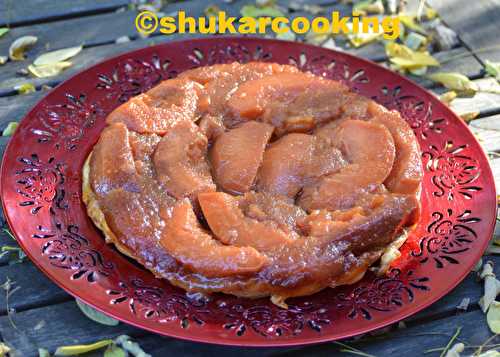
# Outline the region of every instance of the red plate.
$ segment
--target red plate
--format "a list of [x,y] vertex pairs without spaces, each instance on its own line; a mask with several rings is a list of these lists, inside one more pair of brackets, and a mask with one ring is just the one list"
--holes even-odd
[[[493,177],[484,153],[466,125],[433,95],[405,78],[368,61],[346,54],[303,44],[271,40],[234,38],[210,38],[167,43],[134,51],[108,60],[83,71],[61,84],[36,105],[22,121],[4,155],[1,174],[1,195],[6,217],[21,246],[40,269],[69,293],[113,317],[145,329],[169,336],[212,343],[254,346],[273,346],[315,343],[347,337],[379,328],[414,314],[443,296],[462,280],[481,256],[492,234],[495,222],[496,198]],[[109,246],[87,216],[81,197],[81,170],[83,163],[103,128],[106,114],[132,96],[147,90],[162,80],[194,67],[234,61],[247,62],[253,60],[295,64],[301,69],[342,81],[361,94],[372,98],[391,109],[397,109],[411,125],[420,143],[425,171],[422,196],[423,214],[418,226],[402,249],[403,255],[387,276],[380,278],[370,275],[354,286],[326,290],[310,297],[291,299],[288,311],[278,308],[265,299],[251,300],[216,294],[209,301],[193,298],[137,265]]]

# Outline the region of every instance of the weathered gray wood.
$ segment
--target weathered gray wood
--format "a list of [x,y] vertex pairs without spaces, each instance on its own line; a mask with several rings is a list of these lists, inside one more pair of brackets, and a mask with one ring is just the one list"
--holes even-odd
[[[428,349],[441,348],[445,347],[457,328],[461,327],[462,331],[458,338],[471,345],[479,345],[484,342],[492,335],[487,326],[484,314],[478,310],[474,311],[443,319],[438,319],[434,321],[413,326],[403,329],[397,329],[385,334],[379,336],[367,337],[357,341],[342,341],[349,345],[370,354],[377,356],[422,356]],[[322,345],[300,348],[285,352],[286,356],[300,356],[304,355],[325,356],[330,356],[335,355],[340,352],[340,347],[334,343],[327,343]],[[440,352],[424,354],[431,357],[440,355]],[[472,353],[475,349],[468,349],[467,352]],[[492,342],[493,343],[498,343],[498,337]]]
[[483,61],[487,59],[496,61],[500,61],[500,39],[498,35],[498,20],[500,17],[500,0],[476,0],[472,2],[469,0],[431,0],[427,2],[437,10],[441,17],[451,28],[457,32],[459,36],[474,53]]
[[117,326],[104,326],[94,322],[85,317],[79,309],[74,301],[67,302],[26,311],[11,316],[16,328],[11,323],[8,317],[4,316],[0,318],[0,328],[4,341],[10,346],[16,349],[19,356],[35,356],[39,347],[47,348],[53,352],[58,346],[83,343],[89,343],[123,334],[143,336],[145,332],[124,323]]
[[3,131],[9,122],[14,121],[19,121],[28,113],[30,109],[48,93],[47,91],[37,91],[37,92],[24,95],[9,96],[5,97],[0,97],[0,131]]
[[[103,326],[93,322],[84,317],[74,303],[74,301],[30,310],[13,315],[12,319],[17,329],[13,328],[9,320],[6,316],[0,318],[0,325],[5,342],[16,350],[19,355],[32,356],[40,346],[46,348],[53,352],[60,345],[87,343],[106,338],[112,338],[124,333],[132,336],[143,346],[146,351],[155,355],[162,355],[171,350],[197,355],[206,347],[206,352],[211,354],[230,352],[235,353],[252,352],[251,355],[272,355],[285,353],[289,355],[322,355],[329,356],[339,352],[339,347],[333,343],[301,348],[276,350],[272,349],[258,350],[234,348],[225,348],[213,346],[203,346],[195,343],[159,337],[127,325],[121,324],[115,327]],[[458,326],[463,328],[460,337],[467,342],[475,345],[480,344],[491,336],[486,324],[484,315],[479,309],[443,319],[437,319],[429,322],[412,325],[405,329],[395,329],[391,332],[377,337],[371,337],[367,336],[360,340],[346,342],[352,346],[377,356],[390,355],[417,355],[408,350],[410,341],[412,345],[419,347],[417,356],[425,350],[433,348],[444,347]],[[71,321],[71,329],[69,332],[67,321]]]
[[5,70],[0,71],[0,94],[11,91],[16,84],[25,83],[31,83],[38,87],[44,84],[55,81],[61,81],[67,78],[73,74],[89,66],[89,64],[93,64],[106,58],[131,50],[147,46],[154,43],[158,43],[173,38],[177,38],[176,34],[168,37],[159,37],[152,39],[143,39],[126,43],[105,45],[86,49],[72,59],[73,66],[61,73],[60,75],[48,78],[27,78],[14,75],[16,72],[26,67],[30,63],[26,61],[10,62],[5,65]]
[[[42,273],[28,259],[24,262],[0,267],[0,285],[9,279],[15,283],[15,286],[20,288],[9,298],[9,308],[14,309],[17,311],[22,311],[38,307],[63,302],[74,299],[61,289],[47,277]],[[7,310],[6,295],[4,291],[0,291],[0,315],[5,315]]]
[[125,0],[102,0],[98,1],[76,0],[59,0],[55,1],[33,0],[25,0],[21,1],[11,0],[3,0],[0,4],[0,26],[9,25],[20,25],[33,22],[48,21],[58,19],[63,17],[78,16],[82,16],[99,12],[112,11],[124,6],[128,5],[129,1]]

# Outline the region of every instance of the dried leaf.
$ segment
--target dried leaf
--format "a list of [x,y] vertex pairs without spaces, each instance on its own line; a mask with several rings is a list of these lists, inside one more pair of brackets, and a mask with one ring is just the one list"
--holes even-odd
[[459,39],[457,33],[448,27],[440,23],[436,25],[432,32],[432,35],[435,43],[438,50],[442,51],[446,51],[450,50],[459,44]]
[[251,17],[255,18],[262,17],[278,17],[285,16],[285,14],[275,6],[267,6],[259,7],[252,5],[246,5],[241,8],[240,12],[243,17]]
[[38,351],[38,357],[50,357],[50,354],[48,350],[43,348],[39,348]]
[[459,116],[467,123],[478,117],[480,113],[479,111],[474,111],[470,112],[460,113],[460,115]]
[[457,91],[475,92],[478,90],[477,85],[468,78],[462,74],[458,73],[450,72],[439,72],[429,75],[427,78],[435,82],[441,83],[444,86],[449,89]]
[[280,29],[288,28],[288,31],[283,33],[278,33],[276,36],[277,39],[289,41],[294,41],[296,40],[296,36],[295,34],[287,25],[281,24],[280,27]]
[[412,50],[416,50],[425,45],[427,41],[426,37],[415,32],[410,32],[407,36],[404,42],[405,45]]
[[87,305],[78,299],[76,299],[76,301],[77,305],[84,314],[90,319],[98,323],[109,326],[115,326],[119,324],[119,321],[108,316],[102,313]]
[[416,23],[416,16],[412,15],[404,14],[400,14],[396,16],[402,24],[408,28],[414,31],[416,31],[424,34],[426,33],[425,29]]
[[12,136],[15,131],[17,128],[19,124],[18,122],[9,122],[7,126],[2,132],[2,136]]
[[137,357],[151,357],[151,355],[146,353],[140,346],[138,343],[131,341],[129,336],[125,335],[121,335],[115,339],[116,344],[120,345],[125,351]]
[[57,356],[73,356],[97,350],[107,346],[113,344],[113,340],[109,339],[105,339],[91,344],[84,345],[80,345],[62,346],[57,348],[54,355]]
[[500,302],[494,301],[490,304],[490,306],[487,315],[487,323],[491,331],[496,334],[500,334]]
[[13,264],[20,263],[26,258],[26,255],[23,250],[19,247],[5,245],[1,247],[0,252],[0,257],[2,257],[6,255],[9,257],[9,265]]
[[500,62],[492,62],[488,60],[486,60],[485,65],[485,69],[487,74],[498,79],[500,79]]
[[474,356],[479,357],[498,357],[500,356],[500,352],[493,349],[492,349],[482,353]]
[[126,357],[127,355],[127,353],[123,349],[119,347],[114,344],[112,344],[108,346],[104,353],[104,356],[102,357]]
[[409,69],[427,66],[438,66],[441,64],[427,52],[413,52],[410,58],[398,57],[391,57],[390,60],[393,63],[399,66],[400,68]]
[[122,36],[118,37],[115,41],[116,44],[125,43],[130,42],[132,40],[127,36]]
[[495,274],[493,272],[493,264],[490,260],[483,265],[483,267],[480,276],[481,279],[484,279],[484,294],[481,300],[481,307],[483,312],[486,313],[491,304],[496,298],[500,290],[500,282],[496,278]]
[[309,31],[305,36],[305,42],[310,44],[319,45],[326,41],[329,37],[330,39],[330,34],[317,33],[313,31]]
[[8,33],[9,32],[9,28],[3,27],[1,28],[0,29],[0,37],[1,37]]
[[65,69],[71,66],[72,62],[65,61],[61,62],[37,66],[33,65],[28,65],[28,71],[34,76],[38,78],[43,78],[55,76],[61,73]]
[[440,95],[439,98],[442,102],[446,104],[450,104],[457,96],[457,93],[454,91],[449,91]]
[[470,298],[463,298],[460,303],[456,308],[459,310],[467,311],[468,308],[470,303]]
[[460,357],[460,353],[464,351],[465,347],[466,346],[462,343],[458,343],[454,345],[450,348],[446,354],[445,357]]
[[479,259],[479,260],[473,268],[472,271],[475,272],[479,272],[479,270],[481,270],[483,263],[482,258]]
[[6,56],[0,56],[0,65],[2,65],[6,63],[8,59],[8,57]]
[[484,92],[496,94],[500,94],[500,85],[497,79],[493,78],[485,78],[476,82],[477,88],[479,92]]
[[18,85],[14,86],[14,90],[15,90],[20,94],[26,94],[35,92],[36,90],[35,86],[31,83],[25,83]]
[[37,42],[38,38],[34,36],[22,36],[14,41],[11,45],[9,49],[9,56],[11,60],[14,60],[18,61],[25,59],[24,53],[30,48]]
[[6,356],[10,351],[12,349],[2,342],[0,342],[0,357]]
[[204,10],[204,15],[208,17],[217,16],[218,14],[221,10],[217,5],[212,4],[212,5],[207,6]]
[[374,0],[367,0],[365,1],[361,1],[354,4],[352,12],[354,13],[356,12],[362,15],[371,14],[384,14],[385,10],[382,1],[380,0],[372,1]]
[[373,26],[368,27],[368,32],[360,31],[356,33],[353,31],[353,24],[348,22],[347,26],[349,30],[349,33],[347,33],[347,37],[350,42],[353,46],[357,48],[372,42],[380,38],[383,34],[383,30],[380,26],[378,32],[375,31]]
[[304,4],[303,6],[303,10],[313,15],[318,15],[325,12],[325,8],[322,7],[322,6],[314,4]]
[[339,47],[337,47],[333,38],[330,38],[324,42],[321,46],[324,48],[335,50],[340,50]]
[[37,57],[33,63],[34,66],[41,66],[53,64],[64,61],[73,57],[77,55],[81,51],[83,47],[81,46],[72,47],[58,50],[45,53]]
[[395,42],[388,42],[385,47],[385,51],[388,57],[398,57],[411,58],[413,51],[409,48],[406,46],[399,44]]

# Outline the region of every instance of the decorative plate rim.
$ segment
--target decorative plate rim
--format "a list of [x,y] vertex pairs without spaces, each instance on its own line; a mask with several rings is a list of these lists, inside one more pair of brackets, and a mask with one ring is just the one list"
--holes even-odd
[[[226,338],[222,340],[219,336],[209,337],[200,337],[188,330],[180,330],[170,329],[166,331],[144,325],[129,316],[119,316],[115,314],[113,306],[109,304],[105,306],[89,299],[80,297],[75,286],[67,279],[62,279],[52,270],[46,269],[39,260],[40,253],[29,250],[24,239],[20,239],[13,224],[8,208],[9,204],[5,198],[5,194],[9,189],[6,183],[7,168],[6,159],[7,155],[13,155],[15,150],[13,146],[14,138],[21,135],[19,131],[16,131],[5,149],[0,170],[0,187],[2,199],[2,205],[7,223],[16,237],[18,243],[37,267],[48,277],[60,287],[74,297],[82,300],[94,308],[123,322],[154,333],[189,341],[231,346],[266,347],[278,347],[306,345],[332,341],[350,337],[385,327],[410,316],[426,308],[446,295],[458,285],[469,273],[474,264],[471,264],[459,274],[453,274],[446,288],[437,294],[432,294],[415,306],[415,304],[406,311],[389,317],[377,322],[359,323],[360,327],[333,337],[329,333],[308,337],[295,336],[287,339],[262,339],[250,341],[246,339],[238,341]],[[255,41],[272,45],[285,43],[296,47],[314,49],[319,47],[308,44],[255,37],[239,36],[220,36],[215,37],[189,38],[166,42],[151,46],[132,50],[103,60],[74,74],[59,84],[36,103],[22,119],[19,124],[26,124],[37,111],[38,106],[59,89],[79,77],[84,75],[96,67],[118,62],[123,59],[132,58],[147,49],[159,49],[181,43],[188,43],[221,42],[229,40],[239,44]],[[433,105],[437,105],[447,118],[451,119],[470,135],[467,142],[471,142],[482,150],[478,151],[481,174],[486,183],[490,183],[494,201],[492,208],[491,216],[484,218],[487,229],[488,237],[492,236],[495,227],[497,206],[496,201],[496,189],[493,175],[487,156],[476,138],[470,131],[467,125],[449,108],[437,99],[431,101]],[[350,61],[357,61],[395,78],[404,83],[411,83],[418,91],[434,96],[431,92],[409,79],[374,62],[348,53],[331,50],[327,50],[331,53],[345,57]],[[480,259],[488,245],[489,239],[484,238],[477,249],[470,253],[475,263]]]

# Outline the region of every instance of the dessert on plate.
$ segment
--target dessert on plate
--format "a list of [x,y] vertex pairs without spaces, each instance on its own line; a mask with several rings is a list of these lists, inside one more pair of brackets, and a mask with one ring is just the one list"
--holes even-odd
[[235,63],[201,67],[181,73],[177,78],[166,80],[147,92],[132,98],[114,110],[106,119],[107,125],[83,167],[83,197],[90,217],[109,242],[161,278],[188,291],[207,294],[218,292],[251,298],[269,296],[275,304],[286,308],[286,298],[312,294],[326,288],[358,282],[371,266],[380,261],[378,272],[384,273],[404,242],[406,234],[419,219],[419,198],[422,175],[419,147],[412,130],[396,111],[390,111],[371,100],[352,92],[342,83],[299,71],[296,67],[271,63],[254,62],[245,64]]

